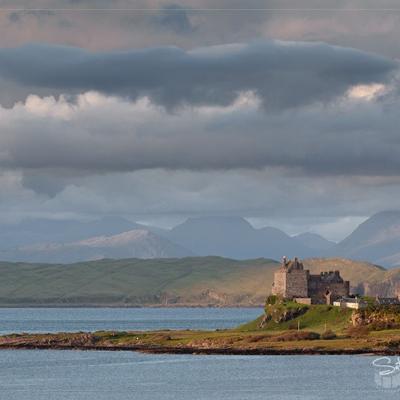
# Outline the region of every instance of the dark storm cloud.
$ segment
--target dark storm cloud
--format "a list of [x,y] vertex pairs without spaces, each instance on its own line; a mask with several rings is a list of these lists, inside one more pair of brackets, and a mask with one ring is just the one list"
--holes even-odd
[[153,101],[170,109],[183,104],[196,105],[230,105],[240,92],[253,91],[259,96],[267,109],[283,109],[307,105],[318,101],[327,102],[344,94],[352,85],[387,82],[399,64],[387,58],[353,49],[332,46],[322,43],[260,41],[249,44],[238,44],[209,47],[188,51],[173,47],[166,47],[114,52],[89,52],[78,48],[57,46],[35,45],[0,49],[0,78],[22,85],[47,90],[51,93],[75,93],[79,91],[96,90],[107,94],[127,96],[133,99],[146,95]]
[[[176,113],[169,113],[143,99],[135,103],[94,93],[88,93],[77,98],[73,105],[63,99],[59,100],[30,97],[25,104],[19,104],[10,109],[0,109],[0,167],[28,171],[50,171],[55,176],[62,172],[63,176],[81,174],[85,175],[156,169],[204,171],[245,169],[260,170],[264,168],[279,169],[301,176],[398,176],[400,169],[400,143],[398,136],[400,98],[395,96],[370,99],[345,98],[328,106],[321,105],[275,113],[260,112],[256,98],[243,96],[229,108],[214,107],[185,108]],[[49,187],[49,193],[58,190],[48,179],[39,179],[36,172],[27,177],[25,184],[29,187]]]

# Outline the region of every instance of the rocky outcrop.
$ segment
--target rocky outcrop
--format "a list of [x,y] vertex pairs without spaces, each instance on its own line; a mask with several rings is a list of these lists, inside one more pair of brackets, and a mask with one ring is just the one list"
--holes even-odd
[[260,322],[259,329],[265,327],[269,321],[271,321],[278,324],[292,320],[304,314],[308,309],[308,307],[303,305],[290,302],[286,302],[281,300],[274,304],[267,304],[265,308],[265,313]]
[[351,314],[351,322],[352,326],[356,327],[365,326],[370,327],[374,329],[385,329],[396,328],[400,327],[400,306],[385,306],[387,307],[371,308],[372,309],[356,310]]

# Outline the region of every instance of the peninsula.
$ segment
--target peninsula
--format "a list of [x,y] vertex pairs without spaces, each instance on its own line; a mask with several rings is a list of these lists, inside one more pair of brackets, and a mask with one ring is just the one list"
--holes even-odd
[[327,305],[303,305],[292,302],[284,302],[266,306],[266,312],[256,320],[234,329],[217,331],[194,331],[188,330],[170,331],[166,330],[146,332],[114,332],[35,334],[13,334],[0,337],[0,349],[44,349],[121,350],[138,351],[155,353],[200,354],[284,355],[289,354],[381,354],[391,355],[400,353],[400,314],[398,306],[382,306],[359,310],[354,310]]
[[339,271],[330,271],[312,275],[299,260],[289,261],[284,259],[279,269],[275,270],[272,294],[267,297],[263,314],[255,320],[233,329],[210,331],[176,330],[111,332],[101,331],[91,333],[13,334],[0,337],[0,349],[71,349],[94,350],[127,350],[157,353],[236,354],[358,354],[398,354],[400,350],[400,301],[396,298],[351,297],[349,293],[350,282],[342,280]]

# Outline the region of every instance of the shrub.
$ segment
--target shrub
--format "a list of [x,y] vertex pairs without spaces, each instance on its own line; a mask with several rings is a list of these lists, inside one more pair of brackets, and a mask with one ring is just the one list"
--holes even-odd
[[335,339],[337,337],[335,333],[331,330],[329,330],[325,331],[325,332],[321,334],[321,339],[328,340]]
[[315,332],[301,331],[295,331],[291,332],[286,332],[271,339],[274,341],[287,341],[306,340],[315,340],[320,338],[319,334]]

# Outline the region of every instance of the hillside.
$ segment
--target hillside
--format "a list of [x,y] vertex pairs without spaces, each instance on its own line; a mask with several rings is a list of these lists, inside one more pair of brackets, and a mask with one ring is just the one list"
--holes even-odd
[[[66,265],[56,264],[0,263],[0,306],[15,305],[47,305],[128,306],[175,305],[212,306],[263,305],[266,295],[270,293],[274,271],[279,265],[275,260],[263,259],[245,260],[241,261],[217,257],[189,257],[178,259],[139,259],[105,260],[78,263]],[[386,271],[379,267],[370,264],[337,259],[313,259],[305,261],[305,265],[315,272],[322,270],[339,269],[344,277],[354,282],[355,290],[374,295],[376,290],[381,290],[386,294],[390,295],[397,290],[397,282],[400,282],[400,271]]]
[[[351,318],[352,310],[350,309],[342,309],[339,307],[334,307],[327,305],[316,305],[306,306],[295,303],[292,305],[300,310],[302,310],[291,318],[283,321],[277,321],[273,319],[266,320],[267,311],[270,306],[266,307],[265,314],[254,320],[240,326],[239,329],[243,331],[254,331],[258,330],[265,331],[279,331],[292,330],[298,326],[301,329],[305,329],[320,333],[329,330],[336,332],[341,332],[349,326]],[[283,306],[281,311],[283,314],[284,308],[289,309],[287,306]],[[274,317],[276,318],[277,314],[276,312]]]
[[364,288],[367,284],[381,282],[389,275],[387,270],[382,267],[366,262],[350,260],[343,258],[314,258],[310,259],[306,259],[303,263],[305,268],[310,270],[310,272],[315,274],[323,271],[334,270],[339,270],[343,279],[351,281],[352,290],[356,292],[364,293]]
[[147,305],[172,305],[176,304],[211,305],[262,304],[272,281],[273,270],[277,267],[277,263],[269,260],[238,261],[216,257],[195,257],[191,258],[144,260],[134,259],[94,261],[67,265],[51,264],[0,263],[0,305],[12,304],[63,305],[128,305],[132,306]]

